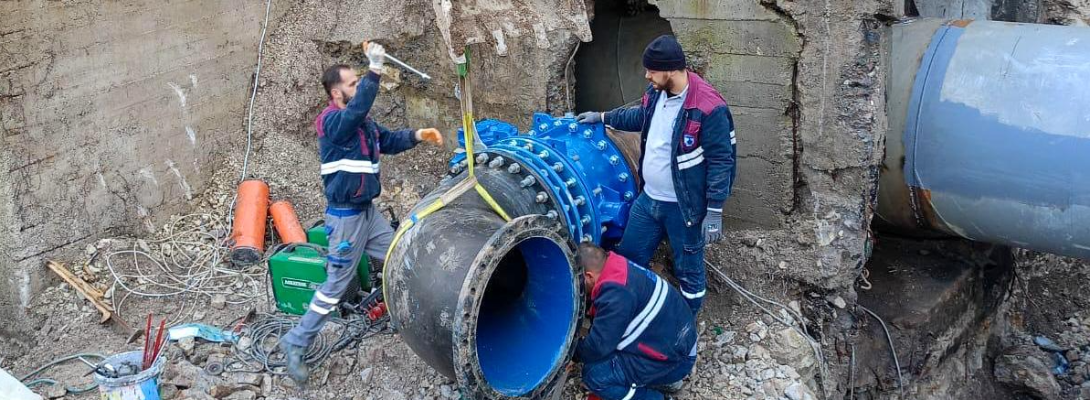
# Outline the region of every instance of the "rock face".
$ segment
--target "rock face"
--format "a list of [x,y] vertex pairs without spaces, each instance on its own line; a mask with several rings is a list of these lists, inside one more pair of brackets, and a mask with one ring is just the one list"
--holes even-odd
[[1032,346],[1020,346],[1007,350],[995,359],[994,374],[999,382],[1007,386],[1013,391],[1026,394],[1039,399],[1052,399],[1059,398],[1060,392],[1060,386],[1055,379],[1051,371],[1052,362],[1045,353]]

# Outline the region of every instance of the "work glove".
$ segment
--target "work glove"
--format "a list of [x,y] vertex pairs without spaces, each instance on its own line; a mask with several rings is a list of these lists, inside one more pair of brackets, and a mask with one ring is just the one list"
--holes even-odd
[[443,145],[443,139],[441,133],[437,129],[433,128],[418,129],[415,134],[415,138],[419,141],[425,141],[437,145]]
[[585,112],[577,115],[576,120],[578,123],[585,124],[594,124],[603,122],[603,113],[599,112]]
[[382,45],[372,42],[364,42],[363,45],[365,53],[369,61],[369,69],[381,71],[381,70],[385,61],[386,52]]
[[721,229],[722,225],[722,213],[719,211],[708,210],[702,224],[702,229],[706,244],[718,242],[722,237]]

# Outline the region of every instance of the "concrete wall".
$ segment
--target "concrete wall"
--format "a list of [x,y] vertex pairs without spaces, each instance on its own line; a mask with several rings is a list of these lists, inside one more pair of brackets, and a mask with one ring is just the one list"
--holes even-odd
[[[738,176],[733,197],[725,207],[726,225],[732,231],[725,242],[709,247],[709,259],[741,278],[778,273],[796,281],[829,289],[849,291],[865,258],[884,124],[881,71],[878,67],[880,25],[874,15],[891,13],[890,5],[876,1],[783,2],[777,1],[735,0],[714,3],[702,0],[674,1],[654,1],[690,55],[694,68],[721,91],[731,106],[736,120],[739,153]],[[763,280],[755,279],[748,283],[759,286]]]
[[794,76],[801,45],[792,25],[777,14],[755,2],[738,1],[730,7],[705,8],[700,1],[659,1],[661,16],[669,20],[676,36],[686,49],[693,68],[721,92],[730,106],[735,122],[738,141],[737,167],[739,172],[732,196],[724,207],[726,225],[733,230],[757,227],[768,228],[781,228],[791,210],[793,198],[793,171],[795,123],[789,113],[793,106]]
[[1,242],[9,247],[0,253],[0,315],[5,321],[11,312],[27,304],[33,286],[46,274],[42,260],[60,250],[100,236],[155,229],[157,218],[182,210],[187,200],[201,192],[216,166],[228,137],[239,137],[266,3],[259,1],[230,2],[193,0],[168,2],[148,1],[102,2],[0,1],[0,163],[0,225],[5,231]]

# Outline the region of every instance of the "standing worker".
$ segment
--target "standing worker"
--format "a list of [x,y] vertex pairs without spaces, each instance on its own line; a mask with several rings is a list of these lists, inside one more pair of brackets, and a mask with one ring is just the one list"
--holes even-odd
[[582,380],[594,395],[607,400],[639,400],[664,399],[664,392],[675,392],[681,389],[683,379],[690,374],[696,361],[697,341],[693,315],[681,295],[661,277],[617,254],[609,253],[590,243],[581,243],[576,256],[584,271],[585,287],[590,288],[592,326],[587,336],[579,341],[575,356],[584,363]]
[[347,290],[356,272],[356,267],[364,253],[382,261],[393,237],[393,231],[389,223],[371,202],[381,191],[379,175],[379,154],[396,154],[414,147],[420,140],[442,145],[442,136],[435,128],[391,131],[371,119],[369,113],[379,90],[379,81],[385,59],[385,48],[375,43],[365,43],[365,53],[369,61],[369,72],[361,78],[348,65],[333,65],[322,74],[322,84],[329,98],[329,106],[320,113],[315,122],[318,137],[322,176],[327,204],[325,224],[330,246],[326,267],[328,278],[316,291],[307,311],[298,325],[284,335],[279,345],[286,357],[288,375],[299,384],[304,384],[309,375],[305,360],[307,349]]
[[705,294],[706,278],[704,263],[704,247],[721,239],[722,205],[730,194],[735,175],[735,134],[732,116],[726,103],[718,92],[698,75],[686,69],[685,57],[681,47],[673,36],[663,35],[650,42],[643,55],[643,64],[650,84],[642,99],[642,105],[629,108],[619,108],[609,112],[586,112],[577,116],[580,123],[603,123],[619,130],[642,133],[640,162],[641,192],[631,208],[628,224],[616,251],[638,264],[646,266],[665,234],[673,250],[674,273],[680,282],[681,291],[695,316],[699,310]]

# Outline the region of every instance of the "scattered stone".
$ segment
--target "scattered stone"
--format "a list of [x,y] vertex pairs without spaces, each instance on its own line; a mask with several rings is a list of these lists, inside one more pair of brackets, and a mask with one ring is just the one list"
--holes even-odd
[[843,309],[847,306],[846,301],[840,296],[830,296],[832,297],[827,297],[826,300],[831,304],[838,308]]
[[264,376],[263,374],[246,372],[236,372],[228,374],[228,379],[236,384],[247,385],[258,387],[262,386]]
[[795,382],[785,388],[784,393],[785,397],[791,400],[814,400],[814,395],[809,387],[799,382]]
[[222,294],[217,294],[212,296],[211,303],[211,307],[222,310],[226,307],[226,296]]
[[758,237],[748,236],[742,238],[741,241],[743,244],[749,247],[756,247],[759,241]]
[[210,389],[209,394],[213,397],[219,399],[225,398],[230,395],[234,393],[242,390],[246,390],[251,387],[247,385],[229,384],[219,384],[214,386]]
[[1061,390],[1051,371],[1051,360],[1043,355],[1037,348],[1029,346],[1020,346],[1006,350],[1003,354],[996,358],[993,373],[998,382],[1007,386],[1016,391],[1020,391],[1039,398],[1059,398]]
[[196,345],[194,337],[187,337],[181,339],[177,342],[179,347],[184,351],[187,356],[193,353],[194,349]]
[[179,394],[178,398],[185,400],[214,400],[216,399],[203,391],[199,389],[188,389],[183,391]]
[[769,368],[764,370],[760,373],[760,377],[762,381],[765,381],[770,380],[776,376],[776,371],[773,369]]
[[373,373],[373,367],[368,367],[360,372],[360,383],[365,386],[370,385]]
[[237,344],[238,348],[241,350],[246,350],[250,347],[252,343],[252,339],[247,336],[243,336],[245,337],[240,338]]
[[1073,349],[1070,349],[1072,350],[1068,350],[1065,354],[1065,357],[1068,361],[1069,362],[1073,363],[1080,360],[1080,354],[1077,350]]
[[67,390],[64,385],[60,384],[53,384],[47,386],[43,394],[45,398],[51,399],[62,398],[67,394]]
[[767,335],[767,327],[763,322],[757,321],[752,323],[751,323],[746,326],[746,331],[749,335],[750,339],[754,342],[758,342],[764,339]]
[[754,345],[748,351],[746,358],[748,360],[762,360],[771,358],[769,351],[760,345]]
[[744,346],[731,346],[731,350],[729,353],[729,363],[732,364],[745,362],[746,359],[749,352],[748,348]]
[[721,334],[716,336],[715,346],[719,347],[732,342],[737,332],[731,331],[725,331]]
[[455,398],[456,396],[455,392],[450,385],[443,384],[440,388],[440,392],[443,398]]
[[177,386],[170,384],[160,384],[159,388],[160,400],[171,400],[177,397],[180,392]]
[[258,395],[255,391],[246,389],[248,390],[243,390],[237,391],[231,394],[224,399],[226,400],[257,400]]
[[97,250],[97,248],[92,244],[88,244],[85,249],[85,253],[89,256],[94,254]]

